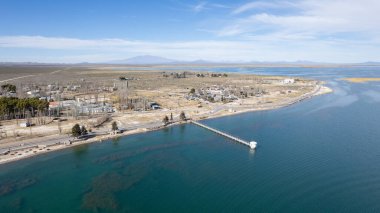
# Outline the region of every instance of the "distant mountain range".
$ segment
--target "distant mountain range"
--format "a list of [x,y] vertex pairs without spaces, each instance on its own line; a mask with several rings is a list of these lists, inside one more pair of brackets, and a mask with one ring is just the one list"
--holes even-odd
[[359,64],[370,65],[376,65],[376,66],[380,65],[380,62],[377,62],[369,61],[367,62],[361,63]]
[[204,60],[184,61],[176,60],[157,56],[147,55],[141,55],[143,56],[138,56],[126,59],[120,60],[116,60],[105,62],[107,64],[116,64],[137,65],[155,65],[174,64],[211,64],[220,63],[218,62],[213,62]]
[[107,62],[105,63],[110,64],[132,64],[136,65],[151,64],[170,64],[178,62],[175,60],[162,57],[155,56],[149,55],[144,55],[142,56],[138,56],[126,59],[120,60],[115,60]]
[[[123,65],[121,64],[130,65],[170,65],[179,64],[200,65],[205,64],[203,65],[214,64],[249,64],[272,65],[330,65],[334,64],[338,65],[341,63],[331,63],[317,62],[300,60],[291,62],[287,61],[277,61],[273,62],[267,61],[269,62],[263,61],[209,61],[200,59],[192,61],[184,61],[166,58],[157,56],[147,55],[141,55],[143,56],[138,56],[122,60],[116,60],[105,62],[105,64],[116,64]],[[365,62],[363,63],[346,63],[353,65],[363,65],[376,66],[380,65],[380,62]]]
[[293,66],[302,66],[307,65],[311,66],[316,65],[339,65],[376,66],[380,66],[380,62],[375,62],[371,61],[360,63],[330,63],[307,61],[302,61],[302,60],[290,62],[288,61],[246,61],[209,61],[200,59],[191,61],[178,60],[162,57],[150,55],[142,55],[134,57],[120,60],[114,60],[105,62],[97,63],[89,63],[85,62],[79,63],[49,63],[27,62],[0,62],[0,65],[65,65],[69,64],[82,65],[84,66],[94,64],[134,65],[181,65],[179,64],[188,65],[268,65],[268,66],[272,65],[279,66],[284,65]]

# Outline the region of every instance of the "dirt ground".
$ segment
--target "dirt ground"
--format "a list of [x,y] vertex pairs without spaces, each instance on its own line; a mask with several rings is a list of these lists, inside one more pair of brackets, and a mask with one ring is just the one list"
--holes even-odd
[[[139,128],[149,123],[160,123],[164,116],[172,115],[178,119],[180,113],[184,111],[188,117],[203,118],[217,115],[228,114],[240,111],[277,105],[285,102],[289,102],[313,91],[320,82],[299,78],[294,84],[284,84],[280,82],[285,77],[267,76],[262,76],[247,74],[226,73],[228,77],[211,77],[209,72],[205,71],[199,72],[192,72],[182,67],[175,70],[171,67],[147,67],[152,70],[144,70],[146,67],[99,65],[66,66],[66,65],[47,66],[37,65],[0,65],[0,84],[8,83],[15,84],[19,89],[25,85],[44,86],[54,83],[61,85],[82,85],[81,90],[76,92],[67,92],[67,97],[72,98],[79,95],[100,94],[94,89],[105,86],[117,86],[119,90],[112,92],[102,92],[117,106],[116,100],[121,96],[132,97],[140,97],[159,103],[163,109],[144,111],[121,110],[111,114],[111,119],[102,126],[93,129],[93,131],[109,131],[111,121],[117,121],[120,127],[127,129]],[[21,141],[27,138],[38,138],[50,135],[69,134],[72,126],[76,123],[90,127],[90,123],[100,115],[89,117],[82,117],[78,118],[66,117],[65,121],[57,123],[50,118],[45,118],[47,124],[23,128],[18,125],[24,120],[0,121],[1,139],[2,143],[16,141]],[[230,87],[254,87],[263,89],[266,93],[259,97],[251,97],[237,100],[231,103],[215,103],[199,100],[187,100],[185,97],[192,88],[197,89],[211,87],[209,86]],[[173,78],[172,74],[186,72],[186,78]],[[130,79],[127,81],[121,81],[118,77],[124,77]],[[197,74],[204,74],[206,77],[197,77]]]

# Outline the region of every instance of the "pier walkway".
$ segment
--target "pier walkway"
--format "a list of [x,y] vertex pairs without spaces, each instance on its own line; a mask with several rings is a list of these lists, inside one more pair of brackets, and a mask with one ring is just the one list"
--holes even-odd
[[200,123],[196,121],[192,121],[190,122],[198,126],[206,129],[223,136],[234,141],[250,147],[251,149],[255,149],[257,144],[258,143],[254,141],[248,142],[239,138],[235,137],[231,135],[216,129],[210,127]]

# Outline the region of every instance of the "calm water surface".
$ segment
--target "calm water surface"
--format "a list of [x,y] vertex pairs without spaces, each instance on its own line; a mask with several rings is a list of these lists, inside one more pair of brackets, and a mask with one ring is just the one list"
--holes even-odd
[[227,68],[215,68],[215,71],[243,72],[267,74],[303,76],[326,80],[335,91],[331,94],[317,97],[289,107],[271,111],[249,113],[209,120],[202,122],[248,140],[256,140],[260,144],[254,153],[246,147],[235,143],[193,125],[183,125],[145,134],[130,136],[116,140],[76,147],[0,166],[0,212],[380,212],[380,83],[353,84],[341,81],[342,77],[362,76],[367,77],[380,77],[380,69],[375,67],[357,67],[355,68],[333,68],[315,69],[293,68],[259,68],[255,69]]

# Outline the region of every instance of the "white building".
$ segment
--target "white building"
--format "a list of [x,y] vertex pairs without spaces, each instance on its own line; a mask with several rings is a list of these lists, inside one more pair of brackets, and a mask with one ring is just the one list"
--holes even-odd
[[285,79],[281,82],[284,84],[293,84],[295,81],[295,79],[292,79],[289,78]]

